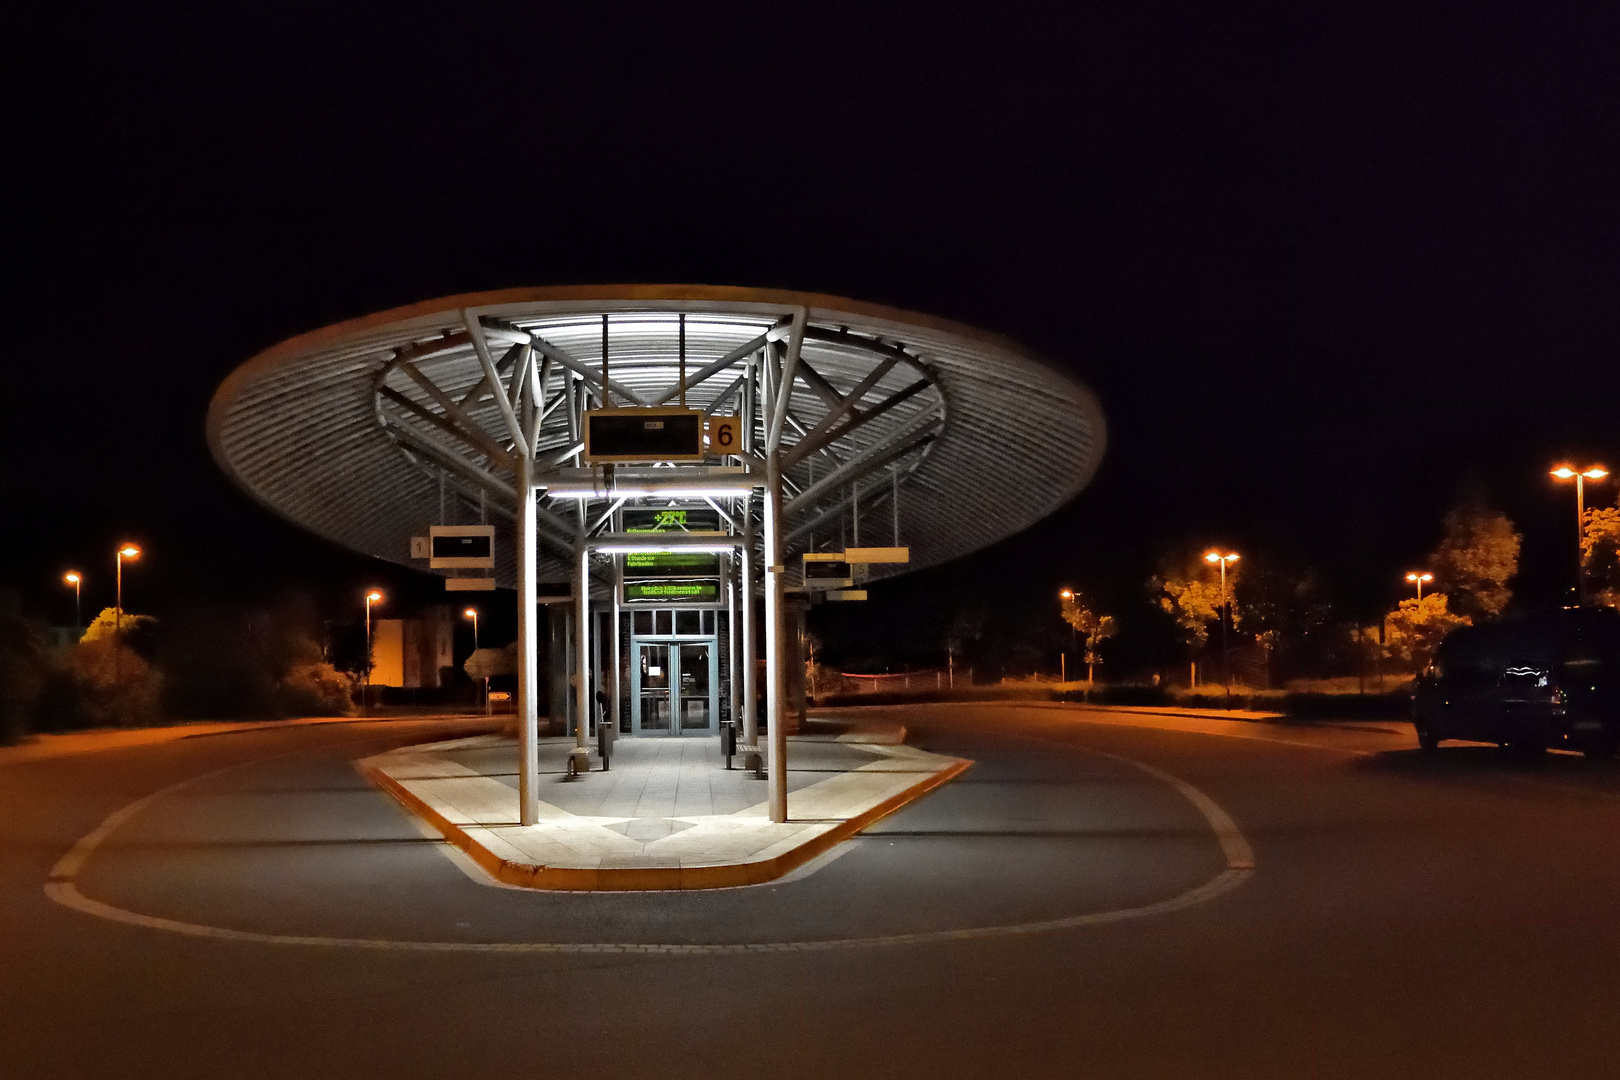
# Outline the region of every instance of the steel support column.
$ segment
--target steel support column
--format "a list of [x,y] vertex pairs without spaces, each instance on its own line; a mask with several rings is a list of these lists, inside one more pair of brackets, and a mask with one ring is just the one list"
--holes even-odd
[[537,493],[532,482],[532,463],[521,455],[515,463],[519,493],[517,572],[519,665],[518,675],[519,773],[519,817],[522,825],[538,823],[538,776],[537,629],[535,625],[537,614],[536,566],[537,558]]
[[741,549],[741,570],[739,584],[739,600],[741,611],[742,639],[741,643],[743,688],[742,693],[743,742],[750,748],[758,749],[758,725],[756,673],[755,658],[756,654],[753,552],[754,529],[751,509],[745,502],[744,521],[744,542]]
[[576,715],[575,720],[576,752],[587,750],[587,731],[591,715],[590,686],[590,645],[589,565],[590,555],[589,548],[582,542],[579,547],[575,573],[574,591],[576,603]]
[[787,818],[786,780],[787,690],[784,652],[786,648],[782,538],[780,515],[782,496],[779,449],[767,450],[767,476],[763,507],[764,531],[767,711],[769,743],[768,768],[768,797],[770,818],[774,822],[785,822]]
[[610,645],[612,660],[612,673],[610,683],[611,704],[608,711],[608,719],[612,729],[611,735],[616,737],[618,733],[621,705],[621,621],[622,617],[620,604],[623,588],[623,558],[615,554],[612,558],[614,566],[612,578],[612,595],[610,605],[612,624]]
[[738,583],[740,562],[737,554],[734,550],[727,558],[727,673],[728,700],[730,707],[730,718],[739,737],[742,733],[740,725],[741,711],[739,707],[739,674],[737,666],[739,653],[738,596]]

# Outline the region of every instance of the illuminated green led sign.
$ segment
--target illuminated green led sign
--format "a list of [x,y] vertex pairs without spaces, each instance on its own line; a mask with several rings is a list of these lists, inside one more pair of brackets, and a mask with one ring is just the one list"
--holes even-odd
[[668,604],[677,603],[714,603],[720,599],[720,586],[717,579],[693,579],[669,581],[626,581],[624,587],[624,602],[628,604],[639,603],[645,604],[652,603]]
[[720,533],[720,520],[718,512],[712,509],[696,508],[665,507],[661,508],[630,508],[623,511],[623,528],[626,533],[650,533],[683,532]]
[[624,555],[624,573],[626,578],[633,579],[687,577],[719,577],[720,556],[713,552],[689,551],[671,551],[667,552],[631,552]]

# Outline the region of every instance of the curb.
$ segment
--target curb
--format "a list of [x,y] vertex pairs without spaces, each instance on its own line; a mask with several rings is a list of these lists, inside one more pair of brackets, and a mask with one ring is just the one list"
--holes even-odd
[[464,828],[452,822],[375,765],[359,763],[361,773],[380,789],[394,796],[405,808],[428,823],[492,877],[504,884],[547,891],[665,891],[725,888],[759,884],[780,878],[911,802],[961,774],[974,762],[959,758],[952,765],[781,855],[759,861],[688,866],[604,868],[562,867],[515,862],[498,857],[477,842]]

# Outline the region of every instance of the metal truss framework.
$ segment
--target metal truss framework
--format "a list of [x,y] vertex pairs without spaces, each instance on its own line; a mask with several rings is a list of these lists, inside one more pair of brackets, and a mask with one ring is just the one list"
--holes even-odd
[[[570,558],[576,545],[609,529],[617,509],[663,501],[633,493],[662,478],[647,469],[588,470],[581,461],[583,412],[590,408],[682,402],[709,415],[739,415],[745,437],[739,453],[725,458],[726,466],[764,481],[765,449],[774,440],[780,451],[787,555],[834,542],[863,508],[871,515],[898,498],[948,421],[947,402],[928,363],[898,344],[833,328],[806,325],[794,351],[794,316],[743,318],[673,312],[605,312],[518,321],[463,311],[464,328],[397,348],[374,379],[376,420],[406,455],[466,504],[515,520],[521,502],[517,474],[522,457],[531,462],[532,482],[545,494],[535,513],[541,542],[560,558]],[[761,519],[758,497],[708,499],[736,532]],[[608,560],[597,560],[592,573],[604,583],[612,575]],[[824,347],[816,359],[806,356],[803,341]],[[588,334],[591,353],[578,347]]]
[[[520,816],[526,824],[537,820],[537,580],[568,578],[573,584],[579,752],[591,710],[588,663],[592,604],[607,600],[615,614],[611,655],[618,655],[620,553],[683,542],[624,533],[622,510],[647,505],[708,505],[720,513],[725,536],[688,539],[727,550],[729,609],[741,618],[731,648],[754,655],[754,598],[763,591],[771,815],[785,821],[786,696],[784,599],[796,552],[854,544],[909,544],[914,568],[954,558],[1026,526],[1080,491],[1097,467],[1106,437],[1102,414],[1089,390],[1010,343],[954,324],[834,297],[694,285],[520,290],[449,298],[361,319],[284,342],[237,369],[216,394],[209,415],[209,440],[220,466],[266,505],[343,544],[403,563],[404,540],[427,524],[434,491],[443,524],[469,515],[510,522],[502,575],[519,593]],[[710,465],[591,469],[581,461],[583,413],[590,408],[674,404],[741,418],[742,447]],[[754,664],[742,662],[742,693],[744,741],[756,745]]]

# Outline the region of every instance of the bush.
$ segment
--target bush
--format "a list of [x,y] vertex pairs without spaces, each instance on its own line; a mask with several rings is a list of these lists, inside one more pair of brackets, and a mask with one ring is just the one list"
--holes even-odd
[[51,695],[42,695],[42,703],[53,706],[56,714],[41,717],[41,728],[59,730],[68,727],[131,727],[155,723],[160,716],[162,677],[146,660],[132,650],[118,647],[110,640],[83,641],[74,647]]
[[0,594],[0,746],[15,742],[27,731],[44,684],[48,661],[48,651],[40,630],[22,618],[15,593]]
[[278,683],[275,693],[277,711],[284,716],[319,715],[350,715],[353,711],[353,693],[354,683],[351,677],[338,671],[328,663],[319,662],[297,665],[288,670]]

